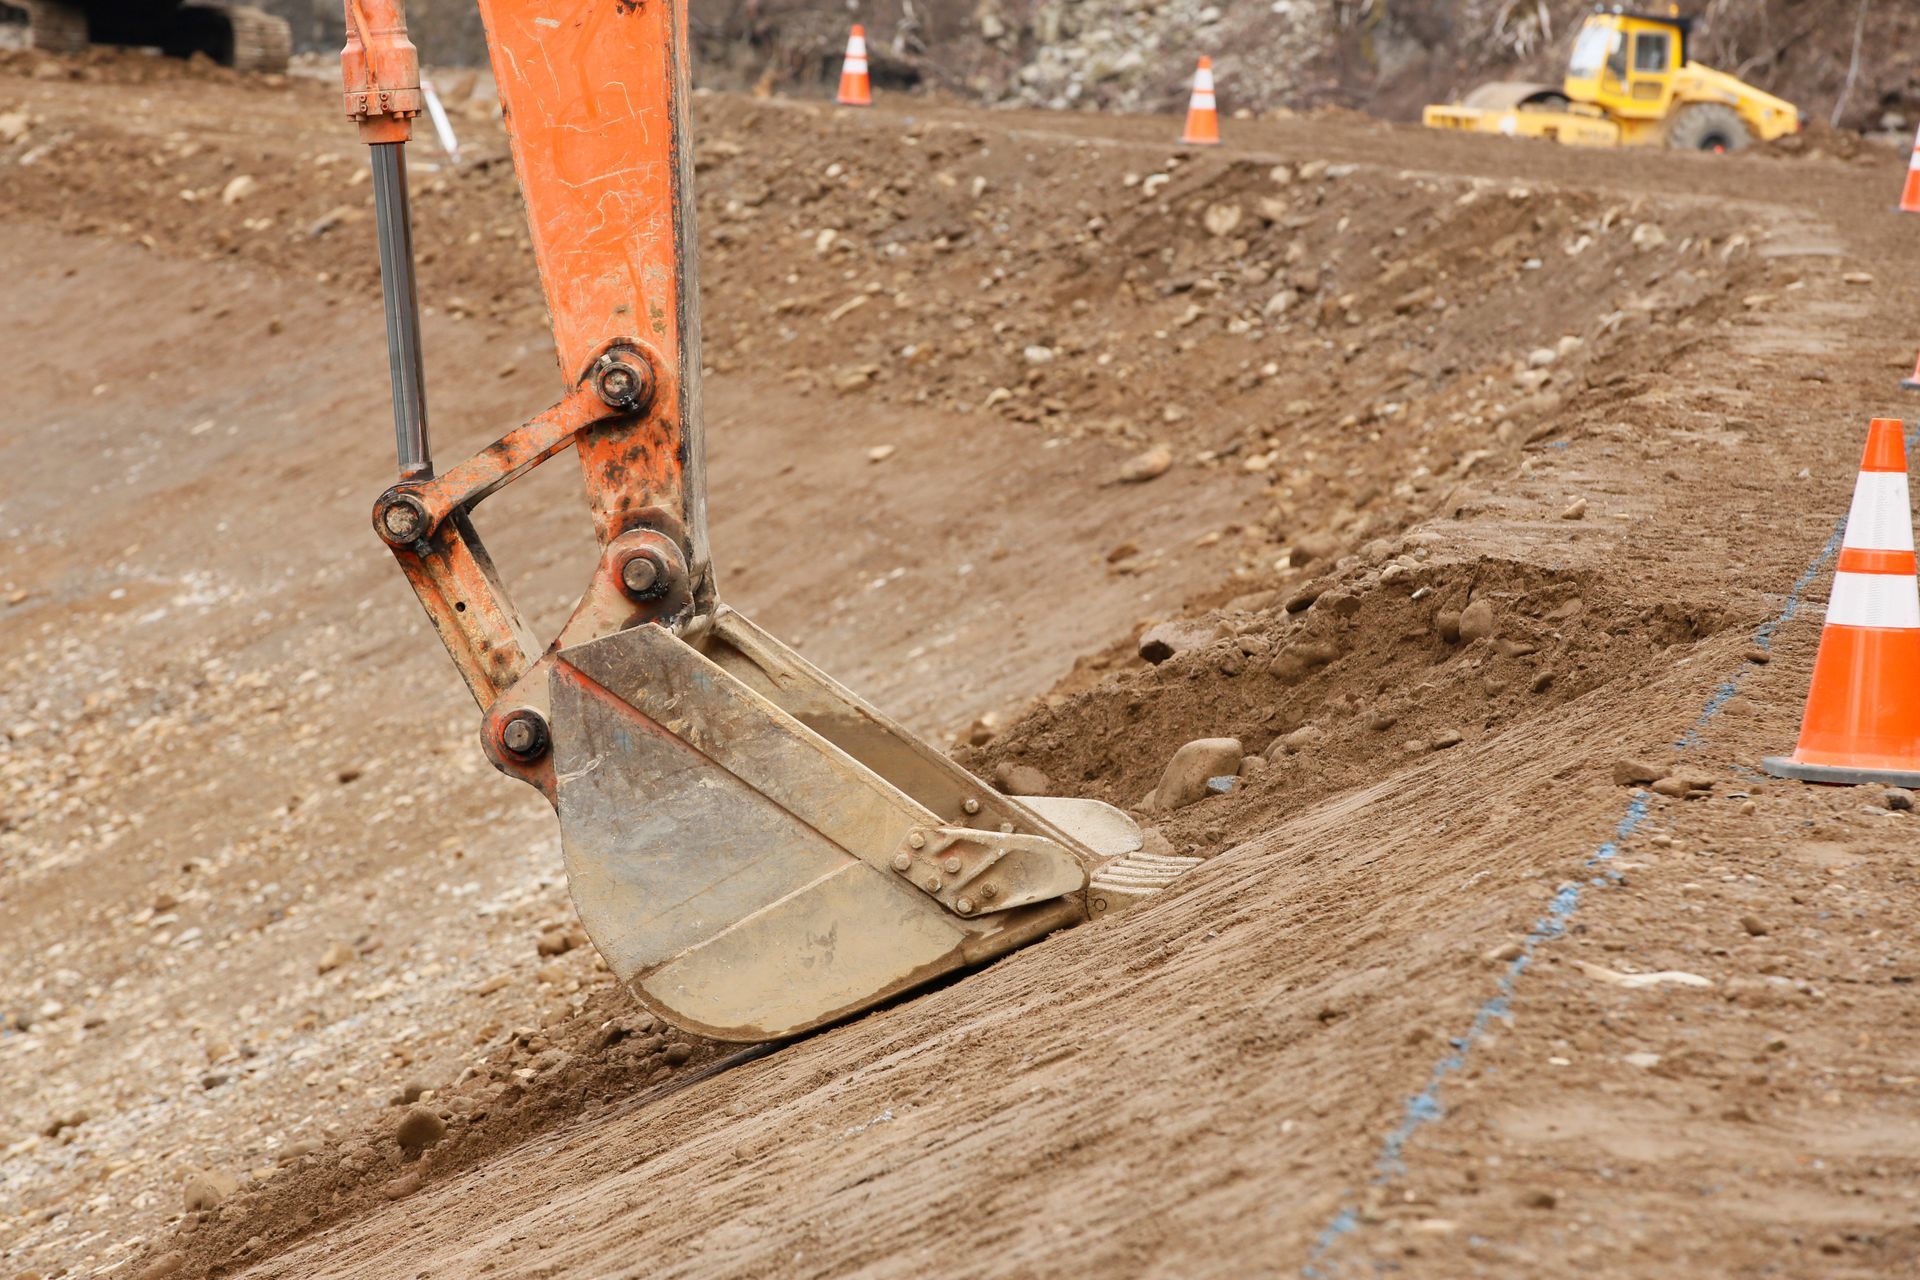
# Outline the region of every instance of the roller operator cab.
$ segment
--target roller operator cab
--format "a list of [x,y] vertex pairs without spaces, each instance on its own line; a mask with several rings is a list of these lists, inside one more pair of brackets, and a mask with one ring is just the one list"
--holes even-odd
[[1617,9],[1589,14],[1575,39],[1561,87],[1509,82],[1480,86],[1460,104],[1428,107],[1422,119],[1430,127],[1545,138],[1580,146],[1661,145],[1678,149],[1724,152],[1741,149],[1756,140],[1769,141],[1800,129],[1800,112],[1791,104],[1689,58],[1692,22],[1684,17],[1628,13]]

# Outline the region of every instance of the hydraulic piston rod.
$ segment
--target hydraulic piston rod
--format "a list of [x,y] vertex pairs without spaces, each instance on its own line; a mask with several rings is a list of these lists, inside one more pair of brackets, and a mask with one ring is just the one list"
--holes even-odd
[[357,122],[363,142],[370,144],[378,242],[389,353],[397,457],[401,480],[422,480],[432,477],[424,387],[423,360],[404,150],[414,118],[424,109],[417,52],[409,40],[399,0],[345,0],[346,45],[341,54],[346,113]]
[[373,183],[399,473],[402,480],[431,478],[433,471],[429,445],[420,320],[415,272],[404,143],[376,143],[371,148]]

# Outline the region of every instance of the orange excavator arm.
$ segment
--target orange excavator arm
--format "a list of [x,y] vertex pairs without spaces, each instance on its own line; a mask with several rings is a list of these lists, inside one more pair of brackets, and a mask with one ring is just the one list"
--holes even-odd
[[[889,720],[718,600],[707,544],[684,0],[480,0],[494,69],[551,318],[564,395],[551,409],[439,475],[430,457],[403,159],[410,119],[421,109],[417,60],[397,0],[347,0],[346,106],[371,148],[401,479],[376,501],[373,518],[482,709],[482,746],[496,767],[537,787],[555,805],[574,904],[609,967],[647,1007],[685,1028],[726,1040],[763,1040],[802,1033],[1142,895],[1182,868],[1138,854],[1139,830],[1123,813],[1095,801],[1004,797]],[[601,554],[569,621],[542,647],[509,601],[471,520],[489,495],[568,447],[578,454]]]
[[577,450],[603,556],[603,572],[562,634],[570,642],[687,612],[696,595],[711,596],[705,541],[704,453],[699,434],[699,366],[690,161],[686,154],[684,4],[578,3],[562,18],[549,6],[483,1],[483,13],[567,393],[553,409],[436,479],[429,450],[404,160],[411,119],[422,110],[418,63],[398,0],[346,0],[348,41],[342,58],[347,110],[372,150],[401,480],[375,504],[375,530],[390,544],[486,716],[483,740],[496,765],[551,792],[544,687],[551,647],[539,647],[506,596],[468,516],[479,501],[561,450]]

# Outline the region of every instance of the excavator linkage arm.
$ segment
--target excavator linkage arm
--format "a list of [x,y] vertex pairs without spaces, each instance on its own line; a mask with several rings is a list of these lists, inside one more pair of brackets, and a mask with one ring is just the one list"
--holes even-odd
[[[684,1028],[727,1040],[760,1040],[800,1034],[1148,892],[1168,873],[1164,860],[1097,878],[1139,848],[1139,831],[1123,813],[1095,801],[1004,797],[866,704],[719,601],[707,546],[693,194],[688,115],[686,0],[480,0],[494,70],[551,320],[564,394],[553,408],[438,476],[429,455],[402,148],[420,101],[418,65],[397,0],[346,0],[349,37],[343,60],[347,110],[372,148],[401,479],[375,503],[373,526],[393,552],[482,710],[482,746],[497,768],[538,788],[556,807],[575,907],[611,969],[645,1005]],[[474,509],[489,495],[568,447],[578,454],[601,556],[571,618],[544,648],[515,611],[473,525]]]

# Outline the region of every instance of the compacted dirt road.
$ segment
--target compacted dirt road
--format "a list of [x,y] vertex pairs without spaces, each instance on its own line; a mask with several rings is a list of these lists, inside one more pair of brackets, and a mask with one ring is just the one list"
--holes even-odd
[[[986,113],[914,102],[851,117],[813,105],[706,97],[698,114],[716,539],[723,590],[760,621],[978,769],[1037,768],[1053,791],[1111,799],[1205,863],[1153,903],[796,1045],[741,1052],[689,1041],[635,1012],[573,930],[550,813],[483,767],[460,686],[364,519],[387,474],[381,339],[361,162],[323,83],[262,84],[108,57],[0,66],[0,323],[9,362],[1,579],[0,1260],[18,1274],[325,1276],[1889,1276],[1917,1268],[1914,817],[1904,796],[1765,781],[1757,759],[1791,747],[1867,417],[1897,414],[1915,304],[1894,156],[1588,154],[1325,117],[1235,123],[1218,153],[1176,154],[1169,121]],[[436,430],[443,457],[477,447],[550,400],[555,385],[499,132],[479,98],[461,115],[477,164],[417,170]],[[563,460],[488,507],[482,528],[541,626],[562,617],[592,551]],[[1233,791],[1166,812],[1150,793],[1182,742],[1230,735],[1252,756]],[[1686,799],[1615,781],[1624,760],[1695,783]],[[1171,619],[1171,642],[1142,660],[1140,630]],[[422,1156],[395,1134],[444,1127]]]

